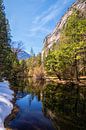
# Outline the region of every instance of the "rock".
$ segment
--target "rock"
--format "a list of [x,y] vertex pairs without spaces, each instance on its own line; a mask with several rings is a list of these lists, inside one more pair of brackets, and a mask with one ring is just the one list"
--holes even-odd
[[68,18],[73,12],[74,9],[80,10],[82,12],[86,13],[86,2],[83,0],[78,0],[70,7],[72,8],[69,8],[67,12],[65,14],[61,19],[59,23],[58,22],[55,28],[52,33],[45,37],[44,41],[44,45],[41,55],[42,55],[41,59],[42,57],[42,63],[45,55],[45,57],[46,57],[49,51],[50,50],[51,50],[54,43],[57,43],[58,44],[60,38],[60,34],[63,27],[66,23]]

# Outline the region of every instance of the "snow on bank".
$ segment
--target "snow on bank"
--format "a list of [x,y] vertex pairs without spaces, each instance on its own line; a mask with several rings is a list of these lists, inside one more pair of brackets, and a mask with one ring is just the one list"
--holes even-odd
[[14,91],[10,90],[9,85],[10,84],[6,81],[2,82],[0,82],[0,130],[5,130],[4,125],[4,121],[6,117],[10,114],[12,109],[13,109],[13,106],[11,102],[13,98],[13,92]]

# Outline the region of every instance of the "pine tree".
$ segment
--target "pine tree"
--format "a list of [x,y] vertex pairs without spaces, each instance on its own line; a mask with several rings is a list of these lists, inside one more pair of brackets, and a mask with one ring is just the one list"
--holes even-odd
[[35,56],[35,52],[34,54],[33,47],[32,49],[31,47],[30,54],[33,58]]
[[10,45],[10,40],[11,42],[10,38],[9,27],[8,20],[6,18],[4,9],[5,9],[4,5],[3,4],[3,0],[0,0],[0,78],[1,80],[4,76],[5,78],[7,74],[8,76],[8,71],[10,74],[11,68],[9,68],[13,65],[12,64],[11,58],[13,54],[12,53]]

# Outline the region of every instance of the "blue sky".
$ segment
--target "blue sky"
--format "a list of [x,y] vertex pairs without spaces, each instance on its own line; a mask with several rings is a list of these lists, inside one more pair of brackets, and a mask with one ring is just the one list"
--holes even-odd
[[46,35],[52,32],[55,27],[57,23],[61,18],[63,15],[75,0],[4,0],[5,7],[5,11],[10,24],[12,39],[14,41],[22,41],[24,45],[24,48],[22,48],[28,52],[29,52],[31,48],[31,46],[36,54],[40,52],[42,52],[41,51],[43,47],[43,41]]

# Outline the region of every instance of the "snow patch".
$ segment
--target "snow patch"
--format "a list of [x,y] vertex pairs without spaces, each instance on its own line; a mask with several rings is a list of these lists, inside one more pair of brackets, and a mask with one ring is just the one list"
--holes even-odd
[[6,130],[4,127],[4,121],[6,118],[11,112],[13,108],[13,104],[11,102],[13,98],[13,93],[14,93],[11,89],[10,91],[9,82],[7,81],[3,81],[5,82],[0,82],[0,130]]

